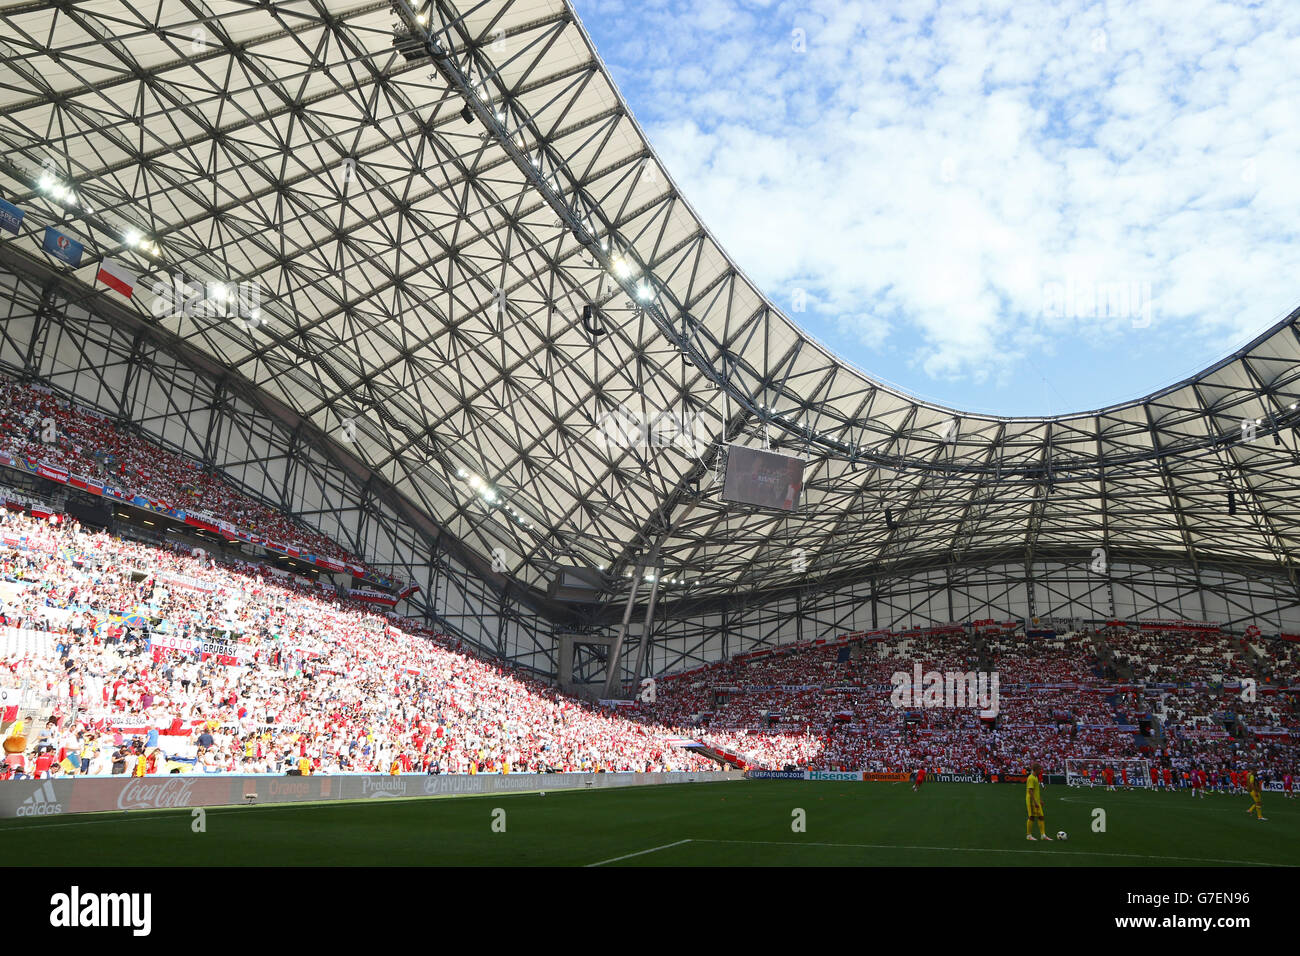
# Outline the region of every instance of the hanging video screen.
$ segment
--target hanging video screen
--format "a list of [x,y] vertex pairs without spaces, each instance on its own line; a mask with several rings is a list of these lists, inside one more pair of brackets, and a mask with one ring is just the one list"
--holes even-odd
[[781,511],[792,511],[797,507],[803,484],[804,461],[797,457],[733,444],[728,447],[727,463],[722,498],[727,501]]

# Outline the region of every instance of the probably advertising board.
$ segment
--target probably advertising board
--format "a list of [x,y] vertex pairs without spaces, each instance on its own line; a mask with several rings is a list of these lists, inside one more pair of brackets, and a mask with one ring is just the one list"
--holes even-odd
[[358,800],[550,790],[601,788],[742,780],[741,774],[710,770],[706,772],[427,775],[324,775],[303,777],[266,775],[196,774],[133,778],[111,777],[8,781],[0,785],[0,818],[61,815],[71,813],[177,809],[199,807],[310,802],[329,800]]
[[853,771],[776,771],[752,770],[745,773],[745,777],[751,779],[805,780],[827,782],[908,782],[912,777],[907,773],[896,773]]

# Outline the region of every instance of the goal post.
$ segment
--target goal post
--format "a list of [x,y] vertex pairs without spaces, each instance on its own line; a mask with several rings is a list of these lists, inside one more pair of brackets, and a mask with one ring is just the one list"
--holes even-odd
[[1114,773],[1114,786],[1119,787],[1127,786],[1133,788],[1150,788],[1150,760],[1143,758],[1068,758],[1065,762],[1067,786],[1105,786],[1105,768],[1110,767]]

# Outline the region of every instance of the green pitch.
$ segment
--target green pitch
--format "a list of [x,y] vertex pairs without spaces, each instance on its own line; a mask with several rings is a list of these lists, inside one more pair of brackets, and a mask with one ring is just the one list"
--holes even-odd
[[[1198,801],[1185,793],[1116,792],[1052,787],[1044,791],[1048,833],[1067,830],[1068,842],[1027,843],[1022,785],[928,784],[916,795],[908,784],[747,781],[743,782],[441,798],[422,798],[207,809],[206,832],[195,832],[192,810],[150,811],[0,821],[0,850],[6,863],[71,866],[174,865],[269,865],[860,866],[864,865],[1135,866],[1300,865],[1300,801],[1265,794],[1265,823],[1246,815],[1249,798],[1214,794]],[[1105,832],[1093,832],[1094,808],[1105,810]],[[803,810],[805,832],[792,832],[797,810]]]

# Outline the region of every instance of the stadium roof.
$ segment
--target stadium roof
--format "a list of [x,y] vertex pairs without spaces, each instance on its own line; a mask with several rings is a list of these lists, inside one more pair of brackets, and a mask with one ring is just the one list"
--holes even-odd
[[[90,289],[100,255],[122,261],[141,276],[131,307],[324,430],[469,549],[540,590],[558,565],[603,566],[617,582],[656,550],[670,595],[716,596],[799,586],[906,564],[1092,555],[1095,548],[1171,562],[1236,561],[1289,570],[1296,552],[1299,311],[1231,357],[1184,382],[1132,403],[1042,419],[969,414],[912,399],[836,358],[780,313],[726,256],[663,169],[564,0],[411,3],[407,2],[20,3],[1,9],[0,191],[29,215],[10,248],[36,261],[45,225],[60,225],[90,253],[76,275]],[[807,459],[804,499],[792,515],[727,506],[720,499],[722,448],[729,440],[794,453]],[[642,445],[610,442],[612,415],[636,422],[677,414],[704,440]],[[206,284],[199,306],[174,291],[187,280]]]

